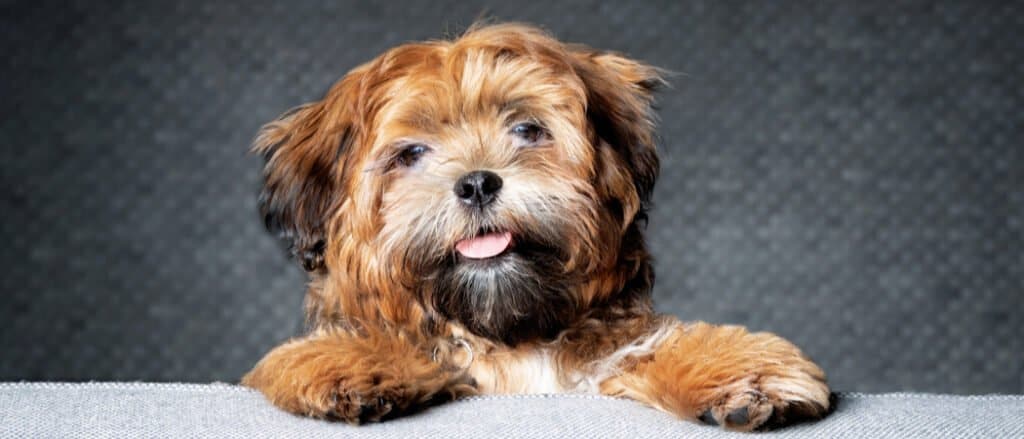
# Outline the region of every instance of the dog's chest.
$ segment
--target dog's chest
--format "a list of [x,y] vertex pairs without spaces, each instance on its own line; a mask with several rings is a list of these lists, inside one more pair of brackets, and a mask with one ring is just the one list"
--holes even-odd
[[510,351],[478,356],[468,370],[476,381],[482,393],[513,394],[548,393],[558,393],[570,390],[565,386],[560,377],[562,375],[552,351],[544,349],[536,349],[527,351]]

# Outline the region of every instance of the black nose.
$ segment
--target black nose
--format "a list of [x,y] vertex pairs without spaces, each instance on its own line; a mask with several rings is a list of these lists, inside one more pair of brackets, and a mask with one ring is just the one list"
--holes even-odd
[[454,190],[457,197],[468,206],[472,207],[481,208],[493,202],[501,188],[503,183],[502,179],[495,173],[488,171],[474,171],[464,175],[455,183]]

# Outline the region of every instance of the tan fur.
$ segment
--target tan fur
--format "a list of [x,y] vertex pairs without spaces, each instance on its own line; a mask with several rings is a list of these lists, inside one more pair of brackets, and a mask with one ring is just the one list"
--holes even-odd
[[355,423],[380,420],[384,416],[401,414],[420,405],[440,399],[449,399],[475,392],[464,376],[433,361],[414,336],[397,331],[374,330],[358,333],[336,330],[318,330],[302,338],[291,341],[274,349],[242,380],[246,385],[259,389],[276,405],[291,412],[314,417],[339,419]]
[[[475,26],[456,40],[405,44],[346,74],[321,100],[300,107],[263,127],[253,149],[267,157],[262,208],[269,228],[286,240],[311,276],[306,309],[311,333],[272,350],[242,381],[264,393],[274,404],[293,413],[355,422],[379,420],[469,393],[598,392],[635,399],[687,419],[712,419],[728,428],[753,429],[768,422],[820,416],[829,408],[824,374],[793,345],[771,334],[750,334],[741,328],[682,323],[653,313],[649,297],[653,276],[642,233],[645,211],[658,170],[651,105],[653,87],[661,82],[658,70],[619,55],[565,44],[528,25]],[[475,270],[450,264],[457,241],[475,236],[482,227],[502,229],[537,243],[549,259],[546,266],[527,261],[488,270],[510,276],[488,277],[477,271],[462,274],[479,293],[460,298],[479,308],[454,308],[437,270]],[[504,180],[499,197],[485,214],[468,212],[452,193],[454,181],[474,170],[491,170]],[[545,137],[526,147],[508,129],[523,121],[542,125]],[[426,145],[429,152],[410,167],[395,166],[397,156],[410,144]],[[533,329],[522,317],[534,313],[549,319],[536,335],[509,334],[507,327]],[[544,278],[532,279],[523,270],[544,270]],[[492,329],[508,339],[485,336]]]
[[[601,393],[632,398],[686,418],[695,419],[709,409],[717,422],[730,428],[749,429],[762,425],[771,416],[798,418],[821,416],[828,407],[829,392],[823,372],[794,346],[780,337],[766,333],[750,333],[738,326],[713,326],[702,322],[689,325],[675,324],[675,331],[649,355],[640,359],[622,374],[602,383]],[[748,420],[739,425],[728,421],[728,415],[741,407],[749,409]]]

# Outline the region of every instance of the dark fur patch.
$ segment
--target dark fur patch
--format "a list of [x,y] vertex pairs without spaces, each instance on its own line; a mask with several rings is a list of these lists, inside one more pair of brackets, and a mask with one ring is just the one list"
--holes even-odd
[[[330,211],[338,202],[337,173],[344,170],[342,159],[351,138],[346,131],[336,144],[314,144],[314,135],[308,134],[297,139],[290,136],[266,149],[264,156],[266,162],[264,174],[264,186],[259,199],[259,206],[266,228],[287,244],[292,257],[298,260],[306,271],[313,272],[324,269],[324,252],[326,248],[326,222]],[[305,110],[284,116],[298,118],[298,122],[291,120],[291,124],[302,124],[305,119],[319,117],[316,112]]]
[[571,288],[576,282],[564,273],[556,251],[519,244],[515,252],[491,259],[475,261],[460,261],[454,256],[434,272],[420,289],[420,296],[425,299],[430,307],[449,319],[459,322],[474,334],[514,346],[521,342],[539,339],[552,339],[576,317],[578,306],[571,293]]

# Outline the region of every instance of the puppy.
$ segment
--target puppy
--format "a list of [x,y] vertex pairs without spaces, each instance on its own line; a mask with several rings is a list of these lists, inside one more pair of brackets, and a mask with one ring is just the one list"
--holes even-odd
[[741,430],[823,416],[830,404],[824,373],[788,341],[769,333],[750,333],[741,327],[688,323],[654,313],[650,295],[654,277],[643,233],[648,205],[660,165],[655,149],[651,93],[663,82],[657,69],[617,54],[561,43],[538,29],[517,24],[475,26],[455,40],[404,44],[349,72],[319,101],[303,105],[264,126],[253,149],[266,158],[261,208],[268,228],[285,240],[310,277],[306,306],[309,333],[271,350],[242,380],[284,410],[301,415],[359,423],[389,418],[467,394],[584,392],[630,398],[684,418]]

